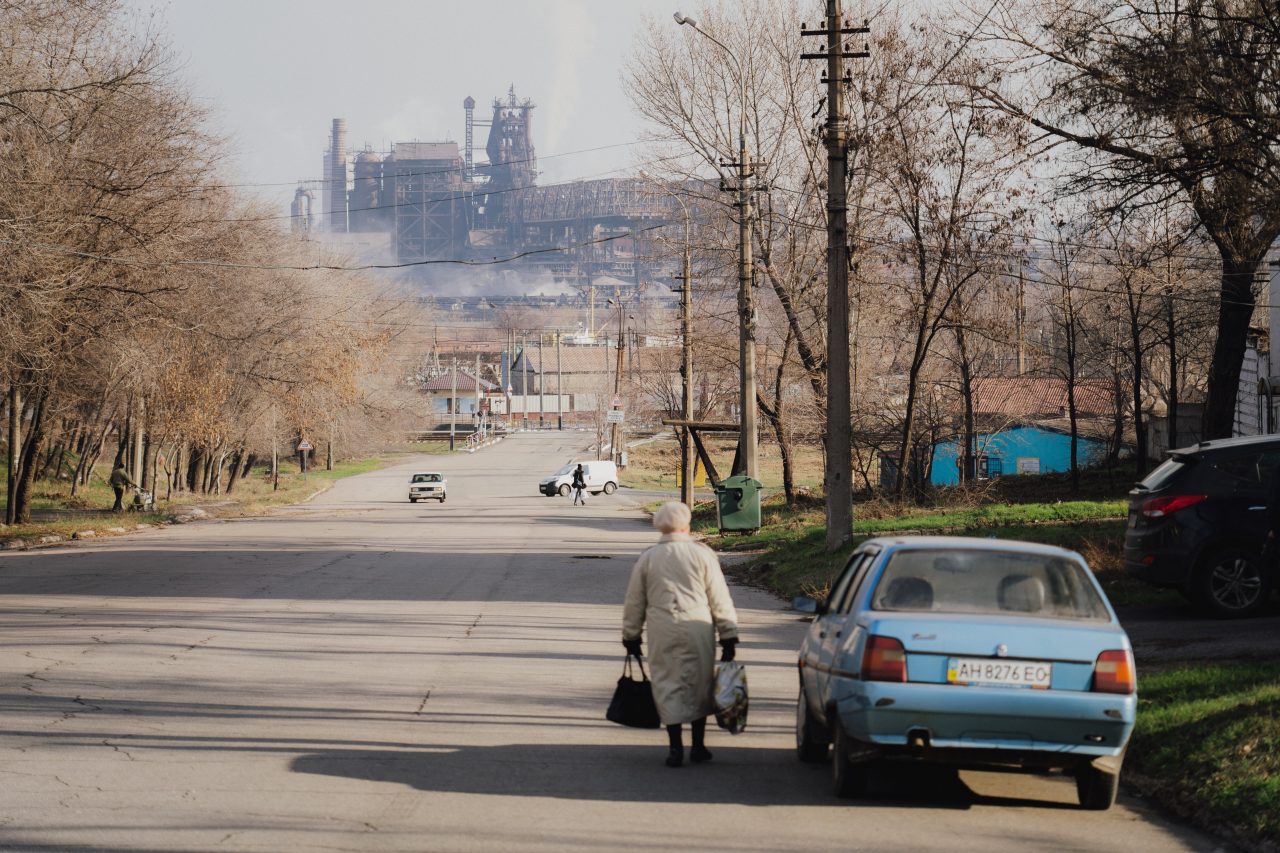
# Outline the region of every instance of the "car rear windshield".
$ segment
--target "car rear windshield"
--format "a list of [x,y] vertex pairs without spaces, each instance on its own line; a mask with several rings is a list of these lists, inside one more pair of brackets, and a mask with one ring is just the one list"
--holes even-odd
[[1088,620],[1108,620],[1106,606],[1086,574],[1086,570],[1073,560],[1049,555],[995,550],[960,550],[919,549],[898,551],[892,554],[871,598],[873,610],[1044,616]]

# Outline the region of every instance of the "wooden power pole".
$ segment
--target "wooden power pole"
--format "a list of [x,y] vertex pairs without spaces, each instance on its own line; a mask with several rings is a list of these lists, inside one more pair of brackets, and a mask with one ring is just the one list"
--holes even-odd
[[853,52],[845,49],[843,36],[869,32],[869,27],[852,28],[845,25],[840,0],[827,0],[825,28],[811,31],[802,25],[802,36],[826,36],[826,49],[817,53],[802,53],[802,59],[826,60],[827,105],[828,113],[825,138],[828,153],[827,210],[828,243],[827,336],[826,463],[825,477],[827,534],[826,545],[828,551],[835,551],[847,544],[852,536],[851,392],[849,377],[849,319],[848,274],[850,265],[847,226],[846,183],[847,179],[848,127],[844,111],[844,89],[851,81],[844,69],[844,59],[868,56],[868,51]]

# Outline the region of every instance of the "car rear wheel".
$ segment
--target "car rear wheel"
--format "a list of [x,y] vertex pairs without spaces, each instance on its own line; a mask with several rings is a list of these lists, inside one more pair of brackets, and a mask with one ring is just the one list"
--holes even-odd
[[797,701],[796,722],[796,733],[797,755],[800,761],[808,763],[817,763],[826,759],[829,751],[829,739],[824,731],[813,718],[802,687]]
[[1107,810],[1115,803],[1118,789],[1119,773],[1110,773],[1096,768],[1091,765],[1085,765],[1076,770],[1076,786],[1079,803],[1082,808],[1090,810]]
[[563,497],[567,497],[570,493],[571,489],[568,484],[562,484],[558,490],[558,494]]
[[607,495],[612,495],[616,491],[617,487],[615,483],[611,482],[607,482],[604,486],[604,493]]
[[1255,615],[1267,605],[1271,589],[1271,578],[1260,554],[1238,547],[1228,547],[1212,553],[1203,561],[1192,579],[1192,589],[1197,604],[1211,615],[1221,618],[1235,618]]
[[870,763],[865,761],[855,762],[850,760],[850,747],[849,738],[842,726],[837,720],[833,726],[834,732],[832,758],[832,771],[833,791],[837,797],[845,799],[860,798],[867,793],[870,777]]

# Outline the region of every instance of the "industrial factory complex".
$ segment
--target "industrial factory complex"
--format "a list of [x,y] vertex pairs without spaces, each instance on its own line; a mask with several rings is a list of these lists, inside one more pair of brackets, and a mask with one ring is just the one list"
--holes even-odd
[[[489,120],[476,119],[474,98],[464,99],[465,142],[396,142],[389,151],[352,150],[345,119],[334,118],[324,159],[324,180],[305,183],[297,189],[291,210],[293,229],[323,235],[358,234],[389,236],[388,252],[409,276],[428,284],[447,282],[466,263],[468,275],[492,276],[513,269],[564,285],[591,285],[604,278],[641,288],[655,278],[669,278],[669,264],[657,264],[649,245],[654,226],[673,219],[672,200],[637,178],[603,179],[539,186],[532,122],[534,103],[516,97],[513,86],[505,98],[494,99]],[[487,129],[487,142],[479,153],[472,147],[475,133]]]

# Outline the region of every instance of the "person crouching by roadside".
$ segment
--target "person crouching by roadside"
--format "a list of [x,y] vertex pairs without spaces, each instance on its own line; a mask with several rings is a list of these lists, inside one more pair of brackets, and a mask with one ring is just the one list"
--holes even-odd
[[125,487],[136,487],[136,485],[124,468],[122,460],[117,459],[116,464],[109,477],[109,483],[114,492],[115,499],[112,512],[123,512],[123,498]]
[[714,711],[712,696],[716,634],[723,649],[721,660],[733,661],[738,637],[737,616],[717,557],[710,548],[690,538],[690,508],[677,501],[663,504],[654,516],[654,526],[663,534],[657,544],[642,553],[632,572],[624,604],[623,645],[630,654],[640,655],[642,630],[647,626],[650,666],[655,704],[669,737],[668,767],[680,767],[683,763],[682,724],[689,723],[693,737],[689,758],[695,764],[711,760],[712,754],[705,746],[706,717]]

